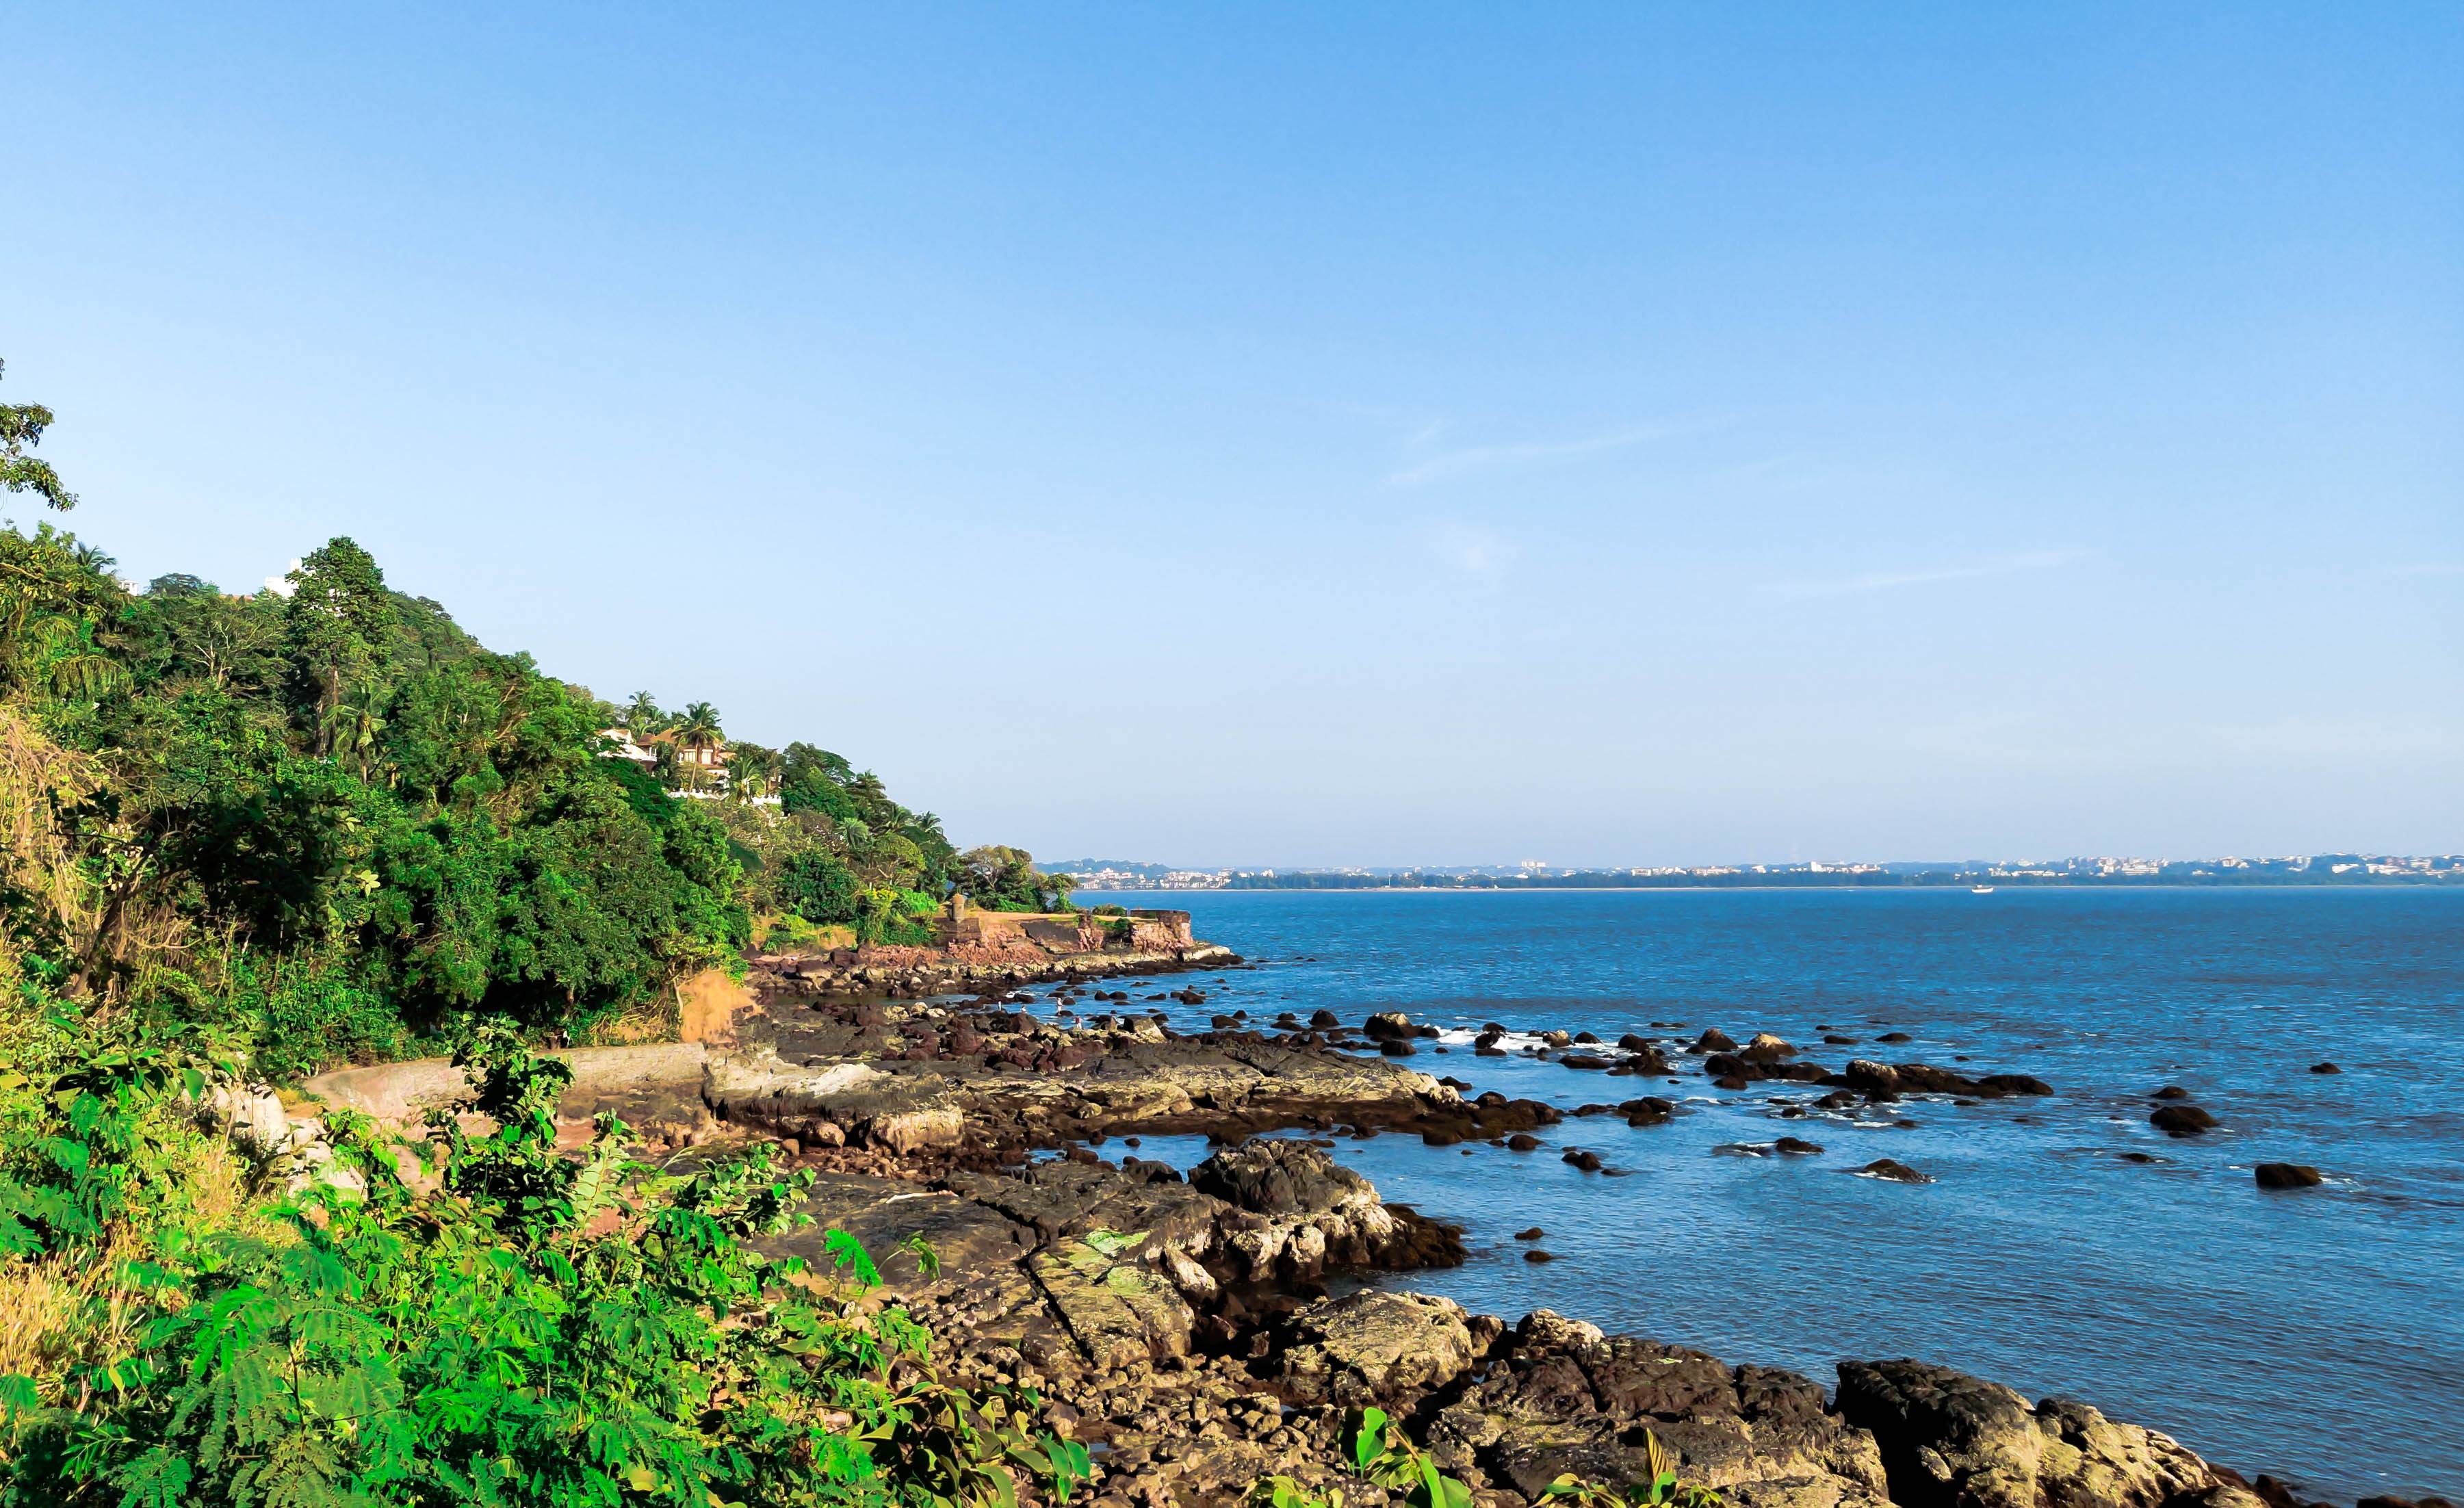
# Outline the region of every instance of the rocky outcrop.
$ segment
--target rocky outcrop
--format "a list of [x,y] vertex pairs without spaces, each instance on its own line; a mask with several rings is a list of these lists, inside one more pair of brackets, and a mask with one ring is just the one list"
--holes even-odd
[[977,1119],[1030,1142],[1131,1132],[1205,1131],[1211,1134],[1341,1124],[1404,1127],[1466,1114],[1463,1100],[1436,1079],[1389,1062],[1281,1044],[1244,1034],[1221,1034],[1211,1040],[1148,1041],[1123,1036],[1077,1069],[1047,1073],[1006,1072],[964,1073],[957,1090]]
[[1102,1234],[1057,1243],[1029,1257],[1029,1270],[1091,1366],[1114,1370],[1155,1358],[1186,1354],[1197,1317],[1158,1264],[1137,1259],[1146,1243],[1143,1234]]
[[1253,1218],[1230,1224],[1224,1243],[1253,1281],[1315,1279],[1330,1269],[1418,1268],[1459,1265],[1464,1253],[1458,1230],[1383,1205],[1369,1180],[1306,1142],[1260,1139],[1221,1151],[1189,1171],[1189,1188],[1216,1197]]
[[[726,1126],[781,1139],[815,1181],[816,1226],[770,1243],[828,1270],[823,1232],[847,1230],[873,1253],[886,1281],[935,1333],[955,1382],[1034,1389],[1048,1402],[1039,1426],[1104,1445],[1096,1502],[1148,1507],[1235,1501],[1261,1472],[1293,1472],[1313,1491],[1357,1485],[1331,1475],[1348,1411],[1375,1402],[1496,1508],[1531,1508],[1561,1473],[1617,1489],[1645,1475],[1647,1436],[1678,1454],[1684,1478],[1717,1489],[1736,1508],[2266,1508],[2257,1497],[2165,1436],[2057,1399],[2031,1407],[2011,1390],[1915,1362],[1844,1364],[1836,1401],[1809,1379],[1536,1312],[1512,1329],[1445,1300],[1373,1286],[1329,1298],[1322,1283],[1338,1274],[1461,1260],[1461,1233],[1383,1203],[1368,1181],[1326,1154],[1331,1144],[1249,1136],[1267,1127],[1416,1131],[1434,1146],[1476,1140],[1529,1150],[1559,1114],[1545,1104],[1468,1090],[1372,1055],[1331,1021],[1255,1030],[1220,988],[1171,996],[1213,1011],[1214,1029],[1182,1036],[1147,1010],[1045,1020],[1010,1010],[1014,996],[960,1004],[775,997],[745,1046],[694,1059],[699,1098]],[[2043,1094],[2036,1080],[1860,1060],[1837,1077],[1830,1105],[1905,1093]],[[1783,1040],[1704,1034],[1690,1051],[1728,1072],[1763,1079],[1820,1074]],[[1093,1148],[1109,1137],[1147,1132],[1207,1132],[1224,1146],[1187,1173],[1133,1157],[1107,1164]],[[1582,1110],[1659,1126],[1678,1107],[1648,1097]],[[1639,1037],[1583,1056],[1629,1072],[1659,1051]],[[1424,1039],[1425,1028],[1397,1018],[1375,1032],[1393,1044]],[[1874,1177],[1928,1180],[1885,1159],[1859,1170]],[[1125,992],[1066,991],[1054,1002],[1118,1001]],[[1577,1166],[1616,1173],[1580,1147],[1555,1147]],[[1819,1156],[1815,1144],[1786,1138],[1768,1150]],[[413,1104],[416,1083],[387,1090]]]
[[1235,1030],[1172,1037],[1151,1016],[1101,1016],[1071,1028],[1000,1009],[927,1005],[831,1005],[819,1012],[799,1011],[756,1046],[710,1055],[702,1098],[719,1117],[806,1141],[808,1131],[866,1146],[1021,1150],[1103,1135],[1197,1130],[1215,1134],[1344,1126],[1439,1131],[1458,1139],[1537,1124],[1554,1112],[1504,1102],[1466,1104],[1452,1088],[1405,1067]]
[[1185,947],[1108,949],[1099,951],[1057,950],[1023,941],[1013,945],[839,950],[825,954],[767,956],[759,962],[775,987],[791,994],[840,996],[915,996],[1009,987],[1058,979],[1088,979],[1233,966],[1242,960],[1230,950],[1203,942]]
[[1889,1064],[1870,1060],[1854,1060],[1837,1075],[1824,1075],[1818,1082],[1861,1093],[1874,1100],[1889,1100],[1904,1094],[1925,1093],[1962,1095],[1987,1100],[2011,1096],[2043,1096],[2053,1094],[2053,1088],[2042,1080],[2025,1074],[1994,1074],[1972,1078],[1951,1070],[1919,1062]]
[[1276,1379],[1294,1393],[1354,1408],[1419,1397],[1448,1386],[1472,1366],[1482,1351],[1469,1316],[1452,1300],[1411,1293],[1364,1289],[1302,1308],[1286,1322]]
[[2050,1399],[2033,1410],[2016,1391],[1932,1364],[1901,1361],[1840,1364],[1837,1407],[1843,1420],[1870,1433],[1879,1446],[1893,1500],[1905,1508],[2187,1508],[2194,1500],[2221,1507],[2213,1494],[2248,1493],[2167,1436],[2140,1427],[2113,1422],[2084,1404]]
[[1872,1438],[1826,1412],[1820,1388],[1796,1374],[1751,1366],[1730,1368],[1705,1353],[1629,1337],[1607,1338],[1595,1327],[1543,1310],[1526,1317],[1479,1378],[1438,1411],[1428,1430],[1430,1448],[1456,1472],[1535,1499],[1563,1472],[1616,1487],[1649,1477],[1645,1430],[1682,1456],[1687,1477],[1749,1501],[1873,1505],[1886,1497],[1883,1465]]
[[859,1144],[907,1155],[928,1147],[958,1147],[967,1133],[964,1110],[944,1082],[933,1076],[891,1072],[865,1062],[842,1061],[816,1068],[800,1068],[783,1061],[772,1048],[715,1056],[703,1067],[701,1093],[704,1104],[720,1118],[812,1145]]

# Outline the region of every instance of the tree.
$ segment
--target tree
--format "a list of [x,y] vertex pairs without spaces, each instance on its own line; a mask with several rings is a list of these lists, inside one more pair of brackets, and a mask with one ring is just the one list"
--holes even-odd
[[[53,510],[66,511],[75,507],[77,498],[68,491],[55,470],[48,463],[23,453],[38,444],[47,428],[55,421],[53,412],[40,404],[13,405],[0,404],[0,489],[11,492],[32,492]],[[0,372],[5,372],[5,362],[0,362]]]
[[90,700],[122,680],[120,663],[105,653],[99,638],[102,625],[116,617],[126,596],[109,573],[110,557],[43,522],[30,536],[10,529],[0,530],[0,683],[28,687],[68,699]]
[[772,792],[781,761],[778,752],[757,745],[738,742],[730,751],[730,794],[739,799],[749,801]]
[[860,886],[854,875],[836,858],[816,848],[790,855],[776,879],[778,900],[807,922],[825,925],[851,922],[856,918]]
[[396,623],[395,608],[374,557],[347,537],[336,537],[307,557],[286,577],[294,589],[285,610],[285,643],[293,667],[293,701],[318,754],[330,754],[362,710],[346,707],[354,699],[363,702],[377,690],[375,683],[388,662]]
[[969,900],[989,910],[1044,911],[1060,906],[1075,880],[1067,875],[1045,875],[1034,869],[1029,852],[1009,846],[988,845],[971,849],[958,856],[953,882]]
[[688,785],[697,790],[707,781],[711,767],[703,755],[723,744],[723,737],[718,712],[707,701],[697,701],[688,705],[671,731],[679,751],[696,756],[685,761]]
[[721,743],[723,735],[719,715],[712,705],[703,700],[689,704],[674,729],[680,746],[689,750],[713,749]]
[[186,574],[156,578],[142,596],[131,601],[121,627],[142,680],[171,685],[198,679],[220,688],[240,685],[258,689],[277,685],[281,676],[281,604],[271,597],[237,599],[222,596],[213,584]]
[[629,732],[639,735],[658,731],[665,718],[651,693],[643,689],[634,693],[628,704],[619,714],[619,720]]

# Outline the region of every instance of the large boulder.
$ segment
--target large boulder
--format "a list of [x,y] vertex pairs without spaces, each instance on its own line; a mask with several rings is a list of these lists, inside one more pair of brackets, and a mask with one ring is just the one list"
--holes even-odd
[[1748,1061],[1758,1063],[1771,1063],[1794,1056],[1797,1048],[1776,1035],[1765,1032],[1752,1037],[1738,1055]]
[[2225,1483],[2202,1459],[2161,1433],[2112,1421],[2085,1404],[2051,1399],[2033,1409],[2016,1391],[1934,1364],[1900,1361],[1839,1364],[1837,1409],[1845,1421],[1870,1432],[1879,1445],[1892,1499],[1903,1508],[2158,1508]]
[[966,1138],[966,1117],[937,1076],[890,1073],[864,1062],[845,1061],[802,1068],[786,1063],[773,1049],[755,1053],[712,1055],[702,1067],[702,1099],[715,1115],[809,1143],[830,1144],[832,1130],[846,1143],[877,1147],[905,1155],[925,1147],[957,1147]]
[[1837,1404],[1843,1418],[1872,1433],[1881,1449],[1893,1498],[1904,1508],[2036,1508],[2035,1482],[2044,1444],[2026,1400],[2010,1388],[1930,1364],[1905,1361],[1839,1364]]
[[1269,1216],[1327,1213],[1376,1204],[1379,1196],[1366,1176],[1339,1165],[1321,1148],[1302,1140],[1254,1139],[1218,1152],[1189,1171],[1190,1186],[1250,1213]]
[[1309,1280],[1330,1270],[1457,1264],[1463,1255],[1457,1230],[1385,1207],[1367,1178],[1335,1163],[1325,1150],[1301,1140],[1256,1139],[1221,1151],[1188,1172],[1189,1188],[1223,1201],[1248,1219],[1225,1218],[1223,1242],[1254,1279]]
[[2111,1421],[2092,1406],[2059,1399],[2039,1402],[2035,1420],[2045,1440],[2038,1472],[2039,1498],[2050,1508],[2102,1508],[2159,1504],[2223,1485],[2209,1464],[2165,1434],[2134,1425]]
[[1451,1384],[1473,1365],[1479,1351],[1465,1312],[1451,1300],[1411,1293],[1365,1289],[1309,1305],[1292,1315],[1280,1367],[1285,1384],[1302,1396],[1324,1399],[1348,1407],[1377,1405],[1392,1410],[1407,1409],[1412,1400]]
[[1871,1439],[1827,1413],[1819,1387],[1795,1374],[1751,1366],[1730,1368],[1705,1353],[1628,1337],[1607,1338],[1593,1326],[1540,1310],[1525,1319],[1481,1378],[1440,1412],[1430,1428],[1429,1444],[1443,1463],[1534,1497],[1564,1472],[1613,1488],[1648,1477],[1647,1432],[1679,1456],[1685,1478],[1775,1508],[1837,1508],[1879,1502],[1884,1496],[1883,1468]]
[[1082,1238],[1067,1238],[1029,1257],[1028,1267],[1089,1365],[1104,1370],[1132,1366],[1148,1360],[1187,1354],[1196,1317],[1164,1264],[1141,1260],[1149,1233],[1094,1232]]
[[222,1133],[244,1155],[261,1159],[270,1158],[289,1148],[291,1138],[290,1121],[274,1088],[224,1081],[209,1084],[203,1095],[192,1102],[194,1119],[202,1129]]
[[1142,1231],[1197,1255],[1215,1245],[1220,1226],[1229,1213],[1221,1202],[1175,1179],[1151,1177],[1148,1170],[1157,1165],[1141,1164],[1137,1170],[1116,1169],[1105,1164],[1064,1159],[1039,1164],[1010,1174],[954,1170],[936,1181],[938,1186],[991,1210],[1030,1232],[1041,1244],[1105,1231]]

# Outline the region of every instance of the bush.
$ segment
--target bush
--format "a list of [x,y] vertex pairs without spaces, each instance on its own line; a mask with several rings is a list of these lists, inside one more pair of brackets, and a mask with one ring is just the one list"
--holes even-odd
[[779,868],[775,886],[781,906],[811,923],[822,925],[849,923],[856,920],[860,886],[854,875],[838,859],[824,850],[810,849],[791,855]]
[[38,1095],[15,1085],[0,1189],[0,1248],[62,1268],[115,1261],[114,1316],[89,1311],[81,1343],[47,1371],[0,1377],[8,1421],[0,1466],[7,1504],[392,1505],[742,1504],[746,1508],[1012,1499],[1007,1460],[1050,1473],[1059,1465],[1022,1432],[1006,1398],[972,1398],[942,1386],[929,1365],[929,1337],[901,1311],[860,1297],[878,1278],[861,1246],[834,1232],[819,1295],[789,1285],[803,1264],[763,1257],[746,1242],[798,1226],[810,1172],[779,1172],[765,1147],[674,1177],[633,1160],[630,1130],[605,1115],[583,1158],[559,1155],[552,1108],[571,1071],[530,1053],[498,1022],[457,1052],[475,1091],[463,1105],[495,1124],[475,1138],[440,1111],[429,1138],[441,1184],[421,1192],[399,1175],[400,1146],[346,1112],[331,1119],[338,1171],[270,1206],[259,1225],[166,1218],[159,1149],[183,1137],[178,1095],[199,1091],[214,1066],[159,1039],[77,1051]]
[[393,1002],[381,993],[355,985],[341,972],[299,959],[252,960],[244,955],[233,959],[229,993],[231,1011],[253,1027],[253,1071],[277,1082],[290,1082],[342,1064],[364,1064],[408,1056],[411,1037]]
[[937,931],[927,918],[937,908],[929,897],[919,892],[876,888],[859,892],[854,922],[857,940],[861,944],[925,947],[937,941]]

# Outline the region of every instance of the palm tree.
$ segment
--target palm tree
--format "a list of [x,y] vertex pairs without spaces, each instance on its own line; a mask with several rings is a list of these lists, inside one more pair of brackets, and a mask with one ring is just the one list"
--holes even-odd
[[688,772],[691,787],[697,790],[706,786],[716,768],[716,761],[710,756],[710,752],[723,747],[723,736],[716,710],[706,702],[693,702],[676,716],[671,731],[682,763]]
[[718,712],[708,702],[693,702],[683,710],[673,730],[680,747],[687,750],[704,750],[717,748],[724,742]]
[[386,725],[385,720],[376,716],[364,694],[357,707],[345,705],[336,710],[340,726],[340,735],[335,741],[335,754],[351,762],[362,780],[367,779],[375,757],[378,739]]
[[730,795],[739,801],[752,801],[770,793],[781,760],[777,751],[751,744],[737,744],[731,750],[728,770],[730,780]]
[[636,692],[620,715],[623,725],[634,734],[646,734],[656,731],[663,715],[650,692],[644,690]]

